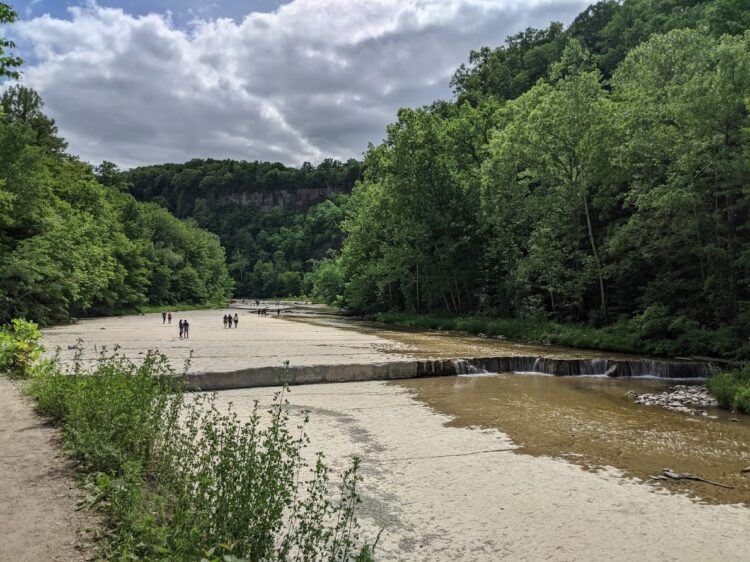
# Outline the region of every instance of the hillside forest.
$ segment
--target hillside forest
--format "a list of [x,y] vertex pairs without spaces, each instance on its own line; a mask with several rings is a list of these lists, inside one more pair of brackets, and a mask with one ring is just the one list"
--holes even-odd
[[87,315],[107,315],[138,310],[145,306],[224,301],[230,295],[232,284],[225,262],[224,251],[216,235],[198,228],[190,221],[181,221],[157,204],[139,202],[99,169],[94,169],[66,151],[66,141],[59,136],[55,122],[44,115],[42,99],[33,91],[23,86],[13,86],[4,91],[0,103],[0,324],[19,317],[47,324]]

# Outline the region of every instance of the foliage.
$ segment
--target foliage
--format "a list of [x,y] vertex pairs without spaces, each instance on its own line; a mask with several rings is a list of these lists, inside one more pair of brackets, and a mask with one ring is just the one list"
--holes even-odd
[[66,321],[73,317],[88,314],[109,314],[136,309],[144,304],[161,305],[183,302],[199,303],[224,300],[231,290],[223,250],[215,236],[177,219],[157,205],[140,203],[121,189],[100,183],[90,168],[65,152],[66,142],[58,136],[56,124],[42,113],[42,101],[35,92],[22,86],[13,86],[5,91],[0,102],[0,283],[0,322],[9,322],[12,317],[26,317],[43,324]]
[[[15,48],[15,42],[0,36],[0,78],[5,77],[19,79],[20,73],[15,69],[21,66],[23,62],[21,58],[7,53],[7,50]],[[0,2],[0,24],[12,23],[17,20],[17,14],[13,8],[6,2]]]
[[4,372],[12,379],[28,378],[31,374],[34,366],[42,354],[41,335],[36,324],[20,319],[14,319],[10,325],[0,329],[0,372]]
[[716,374],[707,381],[707,386],[709,391],[717,400],[720,407],[745,414],[750,414],[750,367],[747,366],[740,370]]
[[[586,10],[566,32],[553,25],[546,33],[524,32],[497,50],[471,55],[475,66],[462,68],[453,80],[458,99],[414,110],[401,110],[384,143],[367,151],[365,177],[354,189],[342,226],[347,235],[340,253],[317,265],[335,284],[333,300],[355,312],[451,313],[539,320],[603,328],[549,339],[561,343],[663,354],[687,353],[747,357],[750,349],[750,253],[749,141],[750,33],[717,37],[718,7],[697,2],[688,7],[655,1],[602,2]],[[629,18],[651,18],[642,38],[629,23]],[[532,52],[557,53],[545,63]],[[507,77],[518,75],[523,86],[513,86]],[[721,13],[736,13],[728,3]],[[628,52],[615,52],[621,42]]]
[[277,393],[265,417],[259,413],[257,402],[249,420],[241,420],[234,410],[219,410],[215,395],[188,395],[179,390],[179,378],[165,358],[150,351],[141,365],[134,364],[116,353],[102,357],[91,370],[84,369],[79,358],[68,371],[53,363],[45,363],[35,370],[29,389],[41,414],[49,416],[63,428],[66,448],[79,463],[88,492],[87,504],[103,511],[110,529],[102,552],[106,559],[307,560],[371,560],[371,548],[362,545],[354,512],[358,502],[358,459],[343,473],[336,493],[331,489],[330,474],[320,452],[313,467],[308,465],[303,451],[310,442],[304,429],[308,417],[296,425],[290,417],[284,390]]
[[168,164],[138,168],[114,176],[104,163],[102,169],[110,181],[126,188],[139,199],[159,203],[181,217],[191,217],[199,226],[219,235],[222,244],[226,247],[230,273],[234,279],[236,295],[248,297],[287,296],[301,294],[304,275],[311,270],[314,261],[322,259],[330,249],[339,248],[343,235],[340,226],[348,194],[361,174],[361,164],[353,159],[343,163],[328,159],[314,167],[306,163],[301,168],[290,168],[279,163],[245,162],[226,160],[195,160],[182,164]]
[[420,315],[406,312],[387,312],[374,315],[375,321],[432,330],[456,331],[528,342],[550,344],[576,348],[664,356],[688,356],[704,354],[750,359],[750,350],[736,347],[737,334],[725,327],[717,330],[710,330],[685,322],[684,318],[656,318],[648,314],[626,319],[598,328],[583,324],[561,323],[538,317],[514,318],[499,318],[483,316],[478,314],[462,316],[443,314]]
[[304,280],[304,289],[305,293],[315,299],[325,303],[329,303],[337,306],[342,303],[344,288],[344,275],[341,265],[341,260],[337,258],[327,258],[323,260],[314,263],[312,271],[306,274]]

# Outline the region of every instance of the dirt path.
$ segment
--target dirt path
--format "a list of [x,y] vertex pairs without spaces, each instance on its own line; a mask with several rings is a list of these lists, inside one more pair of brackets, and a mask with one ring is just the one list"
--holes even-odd
[[33,413],[31,404],[7,378],[0,376],[0,560],[16,561],[85,560],[85,555],[75,547],[80,541],[79,530],[93,524],[92,516],[75,510],[82,494],[73,479],[70,464],[63,458],[57,445],[58,432]]

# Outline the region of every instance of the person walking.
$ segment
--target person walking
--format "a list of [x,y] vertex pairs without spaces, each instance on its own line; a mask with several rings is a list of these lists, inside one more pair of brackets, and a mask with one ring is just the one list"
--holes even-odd
[[183,335],[185,339],[189,339],[189,324],[188,320],[184,320],[183,325]]
[[170,310],[167,314],[167,319],[168,325],[171,325],[172,318],[172,314]]
[[228,315],[225,314],[223,317],[223,327],[226,328],[227,328],[228,322]]
[[166,319],[167,315],[166,311],[162,311],[161,313],[163,322],[163,324],[166,324]]
[[238,326],[239,318],[237,313],[235,313],[234,318],[234,327],[237,328]]
[[232,326],[232,318],[231,314],[227,317],[228,322],[228,326],[231,330]]
[[182,339],[183,339],[184,326],[183,320],[181,318],[179,321],[179,338]]

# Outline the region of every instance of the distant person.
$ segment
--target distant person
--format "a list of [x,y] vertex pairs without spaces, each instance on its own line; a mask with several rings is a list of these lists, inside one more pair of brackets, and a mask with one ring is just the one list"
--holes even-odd
[[228,315],[225,314],[223,317],[223,327],[226,328],[227,328],[228,322]]
[[179,322],[179,338],[182,339],[183,339],[184,328],[184,324],[182,319],[180,319]]
[[183,335],[185,339],[189,339],[189,324],[188,320],[184,320],[183,325]]
[[257,298],[255,301],[256,306],[259,306],[260,304],[260,302]]
[[235,328],[237,328],[239,320],[238,314],[236,313],[235,312],[234,319],[234,324]]
[[167,314],[167,321],[170,326],[171,324],[172,318],[172,314],[170,310]]
[[166,319],[167,315],[166,311],[162,311],[161,316],[162,314],[163,324],[166,324]]
[[279,308],[277,308],[277,316],[280,316],[280,313],[281,309]]
[[231,330],[232,326],[232,318],[231,314],[227,317],[228,322],[228,326]]

